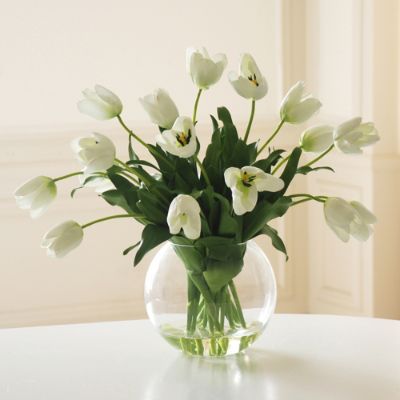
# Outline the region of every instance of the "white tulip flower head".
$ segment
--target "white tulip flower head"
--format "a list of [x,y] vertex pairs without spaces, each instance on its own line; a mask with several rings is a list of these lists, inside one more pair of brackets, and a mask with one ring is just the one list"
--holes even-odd
[[306,121],[319,110],[322,105],[319,100],[309,95],[303,95],[305,87],[303,82],[299,81],[290,89],[283,100],[281,104],[280,112],[281,120],[291,124],[297,124],[302,123]]
[[75,139],[71,144],[72,149],[77,159],[84,167],[84,173],[87,175],[91,174],[95,172],[104,171],[111,167],[114,163],[116,153],[116,149],[112,141],[102,134],[94,133],[91,136]]
[[268,85],[266,80],[260,71],[253,57],[249,54],[243,54],[241,58],[239,69],[239,73],[232,71],[229,73],[228,78],[233,87],[239,95],[247,99],[258,100],[264,97],[268,91]]
[[161,89],[157,89],[151,94],[145,96],[139,99],[140,103],[148,114],[152,122],[160,127],[164,129],[171,129],[175,121],[179,115],[177,107],[169,95],[165,90]]
[[319,125],[307,129],[302,133],[300,141],[300,147],[306,152],[320,153],[328,149],[333,143],[333,127],[328,125]]
[[327,224],[340,239],[344,242],[348,242],[350,237],[351,236],[360,241],[366,241],[373,231],[371,225],[377,221],[373,213],[372,213],[360,203],[356,201],[347,202],[343,199],[334,197],[326,199],[324,206],[324,213]]
[[42,242],[41,247],[47,249],[47,255],[51,257],[61,258],[80,245],[83,238],[83,230],[81,226],[75,221],[69,220],[53,228],[44,235]]
[[362,153],[362,148],[376,143],[380,138],[378,133],[373,123],[361,123],[361,118],[357,117],[340,124],[334,131],[334,140],[336,148],[340,150],[341,152],[349,154],[358,154]]
[[191,195],[179,195],[173,199],[168,210],[167,221],[171,234],[175,235],[179,233],[182,228],[186,237],[192,240],[196,240],[200,237],[201,229],[200,207],[197,201]]
[[206,49],[204,47],[199,50],[192,48],[188,48],[186,52],[186,63],[187,71],[191,77],[194,84],[200,89],[207,89],[219,81],[227,64],[227,59],[225,54],[217,54],[212,57],[210,57]]
[[256,167],[248,166],[240,168],[231,167],[225,170],[224,176],[226,185],[232,190],[233,209],[236,215],[240,215],[253,210],[257,204],[258,192],[264,191],[275,192],[280,191],[284,186],[283,180],[267,173]]
[[29,209],[32,218],[37,218],[43,214],[56,197],[57,193],[57,188],[55,183],[52,178],[44,176],[38,176],[22,184],[14,193],[17,205],[22,209]]
[[78,102],[78,108],[80,112],[99,120],[104,120],[111,119],[121,114],[123,106],[121,101],[118,96],[108,89],[100,85],[96,85],[94,90],[87,88],[82,92],[85,98]]
[[195,128],[191,119],[187,117],[182,116],[177,118],[171,130],[166,130],[157,135],[156,141],[160,145],[162,149],[169,153],[182,158],[189,158],[195,154],[197,146]]

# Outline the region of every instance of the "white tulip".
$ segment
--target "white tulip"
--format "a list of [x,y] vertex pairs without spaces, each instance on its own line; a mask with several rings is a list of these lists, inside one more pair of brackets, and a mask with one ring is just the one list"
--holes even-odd
[[309,119],[312,115],[316,113],[322,105],[318,99],[314,98],[309,95],[303,95],[304,89],[304,82],[299,81],[290,89],[283,100],[281,104],[280,113],[282,120],[288,123],[294,124],[298,124],[304,122]]
[[247,212],[252,211],[256,205],[258,197],[258,192],[264,191],[275,192],[280,191],[284,186],[283,180],[267,173],[258,168],[250,166],[240,168],[231,167],[225,170],[224,176],[226,185],[231,188],[232,194],[234,212],[238,215],[242,215]]
[[228,76],[230,82],[239,95],[247,99],[259,100],[267,94],[268,86],[266,79],[262,75],[253,57],[249,54],[243,54],[240,61],[239,73],[231,71]]
[[200,237],[201,229],[200,207],[197,201],[191,195],[183,195],[181,194],[174,198],[170,205],[167,217],[167,221],[169,228],[171,234],[175,235],[179,233],[182,228],[186,237],[192,240],[198,239]]
[[57,187],[52,178],[42,176],[38,176],[22,184],[14,193],[17,205],[22,209],[29,209],[32,218],[36,218],[42,215],[55,198],[57,193]]
[[78,102],[78,107],[79,111],[96,119],[101,120],[105,120],[113,118],[121,114],[123,106],[119,97],[105,87],[98,85],[96,85],[94,90],[87,88],[82,92],[85,98]]
[[48,256],[60,258],[65,256],[68,253],[75,248],[79,246],[83,238],[83,230],[81,226],[75,221],[70,220],[56,226],[46,233],[42,240],[41,247],[47,249],[47,254]]
[[369,145],[372,145],[380,139],[377,131],[373,123],[361,123],[361,118],[357,117],[349,120],[339,125],[334,131],[334,141],[337,148],[344,153],[352,154],[355,153],[362,153],[362,148]]
[[348,202],[343,199],[332,197],[334,198],[329,198],[325,201],[324,210],[325,218],[328,225],[339,238],[344,242],[348,242],[350,237],[351,236],[360,241],[366,241],[373,231],[370,225],[376,223],[376,217],[360,203],[355,201]]
[[186,61],[187,71],[190,75],[195,85],[200,89],[207,89],[212,85],[218,82],[227,64],[227,59],[225,54],[217,54],[212,57],[210,57],[206,49],[203,47],[202,49],[198,50],[194,48],[188,48],[186,52]]
[[87,176],[92,173],[106,170],[114,164],[116,153],[116,149],[112,141],[105,136],[98,133],[94,133],[90,136],[76,139],[71,143],[72,150],[74,151],[76,157],[81,164],[84,165],[84,172]]
[[310,152],[319,153],[324,151],[328,149],[333,143],[333,127],[328,125],[321,125],[309,128],[302,133],[300,141],[300,145],[302,149],[306,152]]
[[171,129],[175,121],[179,115],[178,110],[175,104],[166,91],[162,89],[157,89],[151,94],[139,99],[140,103],[148,114],[152,122],[162,128],[167,129]]
[[194,155],[197,147],[195,127],[194,126],[191,119],[187,117],[182,116],[177,118],[171,130],[166,130],[157,135],[156,141],[160,145],[162,149],[169,153],[182,158],[188,158]]

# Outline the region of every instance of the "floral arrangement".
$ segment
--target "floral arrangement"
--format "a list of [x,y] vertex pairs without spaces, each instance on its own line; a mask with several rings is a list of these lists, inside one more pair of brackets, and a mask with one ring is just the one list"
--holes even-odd
[[[322,106],[319,100],[305,93],[304,82],[298,82],[290,89],[281,103],[279,124],[271,136],[250,140],[256,103],[267,94],[268,86],[253,57],[248,54],[242,55],[238,71],[229,73],[228,78],[235,92],[249,101],[251,113],[245,132],[238,132],[228,111],[225,107],[218,108],[216,116],[211,116],[213,130],[211,143],[207,147],[203,161],[199,159],[200,139],[196,132],[197,112],[201,95],[220,80],[227,64],[226,55],[220,54],[210,57],[206,50],[187,49],[187,70],[197,90],[192,117],[180,115],[177,107],[166,91],[161,88],[139,100],[158,130],[154,143],[147,143],[125,123],[122,117],[123,105],[118,96],[104,87],[96,85],[94,90],[86,89],[77,107],[81,112],[99,120],[116,119],[128,135],[129,160],[123,161],[116,157],[116,149],[110,138],[98,133],[76,139],[72,144],[72,150],[84,169],[55,178],[40,176],[28,181],[16,190],[15,197],[19,207],[30,210],[32,218],[42,215],[56,197],[58,181],[77,176],[80,180],[80,187],[73,189],[71,196],[81,187],[92,186],[109,205],[121,208],[123,212],[83,224],[70,220],[55,227],[45,234],[42,244],[49,256],[62,257],[78,246],[82,241],[86,228],[103,221],[118,218],[132,218],[143,225],[141,240],[123,251],[124,256],[137,248],[133,263],[137,265],[149,251],[167,240],[189,246],[180,248],[179,255],[186,268],[188,276],[188,332],[194,332],[201,316],[203,325],[213,331],[222,330],[225,318],[233,326],[246,326],[233,280],[242,269],[245,246],[234,246],[260,235],[269,236],[275,248],[288,256],[284,243],[270,223],[273,219],[283,217],[290,208],[304,202],[315,201],[322,204],[326,222],[339,238],[346,242],[351,236],[359,240],[367,240],[377,219],[368,209],[358,202],[317,194],[287,194],[295,175],[311,173],[323,169],[333,170],[328,166],[319,166],[319,161],[334,149],[347,154],[362,153],[362,148],[380,140],[373,123],[363,123],[360,118],[355,118],[334,127],[327,125],[309,127],[300,136],[298,146],[290,150],[272,148],[272,142],[285,124],[301,124],[310,119]],[[143,146],[152,157],[152,162],[139,158],[135,146]],[[315,159],[302,164],[303,152],[316,153]]]

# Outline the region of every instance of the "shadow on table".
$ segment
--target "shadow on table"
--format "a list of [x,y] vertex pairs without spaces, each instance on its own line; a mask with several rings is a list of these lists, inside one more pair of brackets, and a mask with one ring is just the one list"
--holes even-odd
[[363,400],[376,399],[382,388],[387,387],[388,382],[380,382],[373,376],[367,376],[365,372],[344,370],[336,365],[314,357],[301,358],[291,354],[254,348],[249,350],[245,353],[224,358],[200,358],[180,355],[166,368],[156,374],[148,386],[145,399],[150,400],[163,399],[166,393],[174,393],[174,400],[220,400],[227,399],[232,400],[241,399],[262,400],[271,399],[305,399],[312,393],[312,398],[329,399],[358,400],[360,393],[364,393]]
[[178,356],[165,370],[160,372],[149,385],[145,399],[162,399],[165,393],[176,393],[174,400],[188,399],[197,400],[248,399],[251,392],[251,399],[264,399],[275,398],[273,383],[268,377],[273,377],[281,374],[291,369],[298,370],[301,366],[302,360],[286,354],[281,354],[263,350],[253,349],[244,354],[220,358],[211,358],[189,357],[182,355]]

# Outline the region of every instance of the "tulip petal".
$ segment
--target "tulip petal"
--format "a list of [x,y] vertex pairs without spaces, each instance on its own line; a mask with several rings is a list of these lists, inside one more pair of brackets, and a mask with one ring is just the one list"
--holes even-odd
[[231,188],[235,187],[240,180],[241,178],[241,172],[239,168],[231,167],[227,169],[226,169],[224,173],[224,177],[226,185],[230,188]]
[[360,241],[365,241],[369,238],[373,231],[371,227],[368,225],[360,221],[359,222],[353,221],[350,225],[350,234],[356,239]]
[[322,104],[318,99],[314,98],[307,98],[296,105],[290,108],[287,112],[285,116],[285,120],[290,123],[301,123],[307,120],[318,111]]
[[82,99],[84,100],[79,101],[78,104],[78,110],[82,113],[90,116],[98,120],[104,120],[112,118],[113,116],[112,112],[107,108],[109,107],[99,107],[98,103],[92,100]]
[[370,211],[361,203],[356,201],[351,201],[350,203],[356,210],[363,222],[367,223],[368,224],[374,224],[378,221],[377,220],[376,216]]
[[341,124],[335,129],[334,134],[334,138],[335,140],[339,140],[342,136],[350,132],[359,126],[361,122],[361,118],[360,117],[356,117],[349,120],[348,120]]
[[102,100],[107,104],[111,106],[115,115],[119,115],[122,111],[123,106],[121,101],[118,96],[108,89],[102,86],[97,84],[96,86],[95,84],[95,90],[97,94],[100,98]]
[[324,211],[327,222],[343,228],[347,228],[352,220],[354,219],[355,213],[354,209],[349,203],[344,200],[340,198],[330,197],[325,202],[324,207]]
[[350,237],[349,231],[345,230],[345,229],[334,225],[328,222],[327,223],[328,225],[336,235],[339,239],[346,243],[349,241]]
[[52,180],[49,177],[39,176],[25,182],[19,187],[18,187],[14,193],[14,196],[24,196],[30,193],[35,191],[40,187],[42,186],[44,181],[47,182]]
[[312,152],[319,153],[324,151],[330,147],[333,143],[333,127],[328,125],[320,125],[309,128],[303,132],[301,136],[300,145],[304,151],[308,152]]
[[192,211],[188,212],[187,213],[187,220],[186,224],[183,225],[182,228],[186,237],[192,240],[194,240],[200,237],[201,229],[201,223],[200,214]]
[[255,185],[258,191],[263,191],[276,192],[282,190],[284,187],[284,181],[281,179],[272,175],[266,173],[262,173],[264,174],[258,176],[255,180]]

